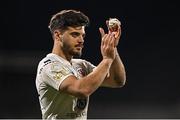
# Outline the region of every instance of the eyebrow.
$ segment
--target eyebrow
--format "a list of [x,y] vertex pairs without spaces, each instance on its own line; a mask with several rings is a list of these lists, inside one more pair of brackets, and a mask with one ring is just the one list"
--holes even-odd
[[[81,34],[78,32],[72,32],[69,34],[74,35],[80,36],[79,35]],[[85,37],[86,35],[87,34],[83,33],[82,36]]]
[[74,35],[80,35],[80,33],[78,32],[72,32],[69,34]]

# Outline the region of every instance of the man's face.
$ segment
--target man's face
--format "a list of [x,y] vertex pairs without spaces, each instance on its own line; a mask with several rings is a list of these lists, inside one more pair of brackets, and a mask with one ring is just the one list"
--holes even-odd
[[85,27],[83,26],[79,26],[81,27],[68,27],[68,29],[63,33],[62,38],[62,49],[64,53],[69,55],[76,56],[81,56],[82,52],[83,45],[84,41],[85,33]]

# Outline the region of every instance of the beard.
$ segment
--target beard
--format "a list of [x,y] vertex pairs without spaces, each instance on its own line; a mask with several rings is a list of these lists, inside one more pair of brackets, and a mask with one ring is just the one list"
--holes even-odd
[[62,48],[63,52],[72,56],[74,57],[72,58],[76,57],[74,58],[80,58],[82,54],[82,49],[80,50],[76,50],[76,46],[74,46],[74,47],[65,42],[63,42],[63,47]]

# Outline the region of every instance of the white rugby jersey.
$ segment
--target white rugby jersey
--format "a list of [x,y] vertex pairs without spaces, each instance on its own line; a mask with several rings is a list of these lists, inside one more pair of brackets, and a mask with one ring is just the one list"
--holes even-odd
[[72,119],[87,119],[87,113],[89,101],[89,98],[85,99],[79,99],[76,97],[63,92],[59,91],[59,88],[61,84],[68,76],[73,75],[77,77],[78,79],[87,75],[91,72],[92,72],[95,67],[94,65],[89,62],[86,61],[81,59],[72,59],[71,64],[66,60],[56,54],[50,53],[42,60],[40,62],[38,66],[36,80],[36,87],[39,95],[39,99],[42,113],[42,118],[45,119],[59,119],[63,118]]

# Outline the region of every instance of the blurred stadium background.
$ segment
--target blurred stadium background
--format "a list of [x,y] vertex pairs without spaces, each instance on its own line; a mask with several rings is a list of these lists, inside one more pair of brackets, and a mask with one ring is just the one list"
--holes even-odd
[[90,25],[87,29],[87,36],[85,39],[85,46],[83,52],[82,58],[92,62],[92,63],[96,65],[101,61],[100,47],[100,35],[98,29],[100,26],[106,28],[105,24],[105,20],[111,17],[116,17],[120,19],[122,23],[122,35],[118,50],[126,68],[127,76],[127,83],[123,88],[119,89],[100,88],[91,96],[88,115],[88,118],[128,118],[126,119],[135,118],[163,118],[180,118],[180,79],[179,75],[180,59],[179,49],[180,31],[180,20],[179,7],[177,1],[163,0],[158,1],[148,0],[149,1],[138,0],[134,1],[126,0],[97,1],[97,0],[82,1],[78,0],[74,1],[70,0],[31,0],[27,1],[23,0],[19,0],[13,1],[7,0],[0,4],[1,14],[1,29],[0,52],[0,118],[17,118],[15,119],[24,118],[41,118],[41,115],[38,97],[35,86],[36,69],[39,61],[47,54],[51,52],[52,44],[51,34],[48,29],[48,24],[50,19],[53,14],[63,9],[75,9],[80,10],[89,16],[91,21]]

